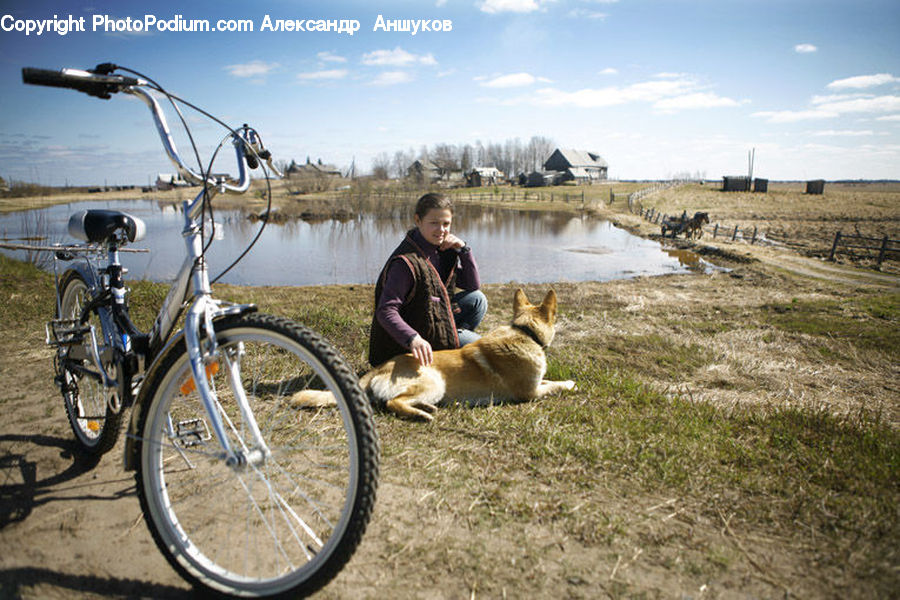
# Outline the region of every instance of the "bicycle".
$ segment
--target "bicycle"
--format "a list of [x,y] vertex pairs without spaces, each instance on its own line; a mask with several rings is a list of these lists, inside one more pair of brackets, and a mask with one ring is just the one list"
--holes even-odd
[[[84,244],[43,248],[54,252],[55,262],[70,264],[61,277],[56,269],[57,303],[55,318],[47,324],[47,342],[55,349],[54,364],[68,419],[81,450],[98,456],[114,448],[130,407],[124,455],[126,470],[134,470],[140,504],[154,541],[176,571],[198,589],[216,594],[249,597],[293,596],[313,592],[328,583],[348,561],[362,538],[372,512],[377,485],[379,444],[370,405],[355,376],[337,350],[316,333],[293,321],[258,313],[255,306],[214,299],[206,260],[205,215],[212,216],[211,199],[218,193],[243,194],[250,188],[251,169],[279,174],[257,131],[246,125],[228,132],[207,167],[189,168],[177,150],[161,106],[149,90],[166,95],[187,129],[179,102],[227,126],[134,70],[107,63],[88,71],[23,68],[24,83],[74,89],[105,100],[120,91],[142,100],[149,108],[166,153],[184,178],[200,185],[200,193],[183,204],[186,249],[184,261],[149,333],[140,331],[129,317],[129,298],[119,254],[144,236],[143,221],[119,210],[85,210],[71,216],[68,231]],[[310,410],[291,402],[296,393],[308,388],[330,390],[337,400],[337,408]],[[209,175],[216,154],[229,140],[234,145],[238,177]],[[174,330],[183,313],[183,329]]]

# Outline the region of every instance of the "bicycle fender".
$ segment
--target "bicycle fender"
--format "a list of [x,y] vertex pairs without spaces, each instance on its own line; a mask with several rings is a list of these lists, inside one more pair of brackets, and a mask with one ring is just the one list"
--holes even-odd
[[61,281],[65,279],[70,272],[74,272],[82,278],[91,291],[97,290],[100,284],[93,269],[84,261],[80,261],[70,265],[66,270],[60,280]]
[[[185,334],[182,328],[171,335],[168,341],[153,359],[150,365],[146,370],[138,395],[133,404],[125,439],[123,462],[125,471],[135,471],[138,459],[136,451],[136,441],[139,436],[138,426],[144,403],[149,401],[148,397],[156,387],[146,385],[153,382],[157,377],[162,364],[170,353],[183,351]],[[242,305],[237,311],[214,318],[214,324],[241,317],[245,314],[256,311],[256,305]]]

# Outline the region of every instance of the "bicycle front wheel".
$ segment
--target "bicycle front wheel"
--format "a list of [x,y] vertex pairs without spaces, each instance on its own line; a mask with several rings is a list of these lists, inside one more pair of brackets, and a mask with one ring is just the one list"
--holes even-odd
[[[206,368],[231,447],[258,458],[235,465],[227,465],[194,382],[183,341],[166,354],[151,379],[139,420],[137,487],[144,514],[157,545],[176,570],[190,582],[219,593],[248,597],[292,596],[310,593],[329,582],[349,559],[361,539],[373,507],[378,474],[378,443],[370,406],[355,376],[334,349],[315,333],[291,321],[255,314],[216,322],[217,360]],[[298,407],[297,393],[308,389],[330,390],[337,404],[313,409]],[[248,420],[244,419],[235,398],[243,392],[270,454],[260,459]]]

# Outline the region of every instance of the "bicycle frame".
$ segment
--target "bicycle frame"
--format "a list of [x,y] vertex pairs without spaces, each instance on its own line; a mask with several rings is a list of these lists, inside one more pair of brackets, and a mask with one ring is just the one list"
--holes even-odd
[[[227,463],[233,465],[258,462],[265,459],[270,453],[263,440],[241,385],[236,357],[218,353],[225,363],[239,408],[252,433],[256,449],[249,456],[229,443],[214,391],[210,388],[205,372],[206,365],[218,354],[213,322],[221,317],[255,310],[255,306],[226,303],[213,298],[203,247],[201,221],[204,203],[210,201],[218,193],[244,193],[249,189],[250,177],[244,147],[250,142],[234,134],[233,138],[239,173],[238,182],[202,176],[186,165],[179,154],[160,105],[146,90],[131,86],[121,90],[142,100],[149,108],[167,155],[186,179],[201,184],[202,188],[193,200],[183,202],[186,256],[150,331],[142,364],[137,367],[138,372],[149,372],[164,354],[167,348],[182,336],[172,334],[176,323],[189,300],[183,333],[188,353],[193,379]],[[97,311],[104,331],[110,334],[107,344],[125,353],[131,351],[131,334],[138,331],[126,316],[115,315],[115,306],[125,306],[125,288],[120,276],[104,282],[98,281],[96,271],[87,259],[88,269],[79,269],[89,286],[96,290],[109,289],[113,297],[113,314],[98,301]],[[94,339],[92,356],[105,387],[117,385],[103,367]],[[120,267],[117,245],[110,244],[107,249],[107,265]],[[130,427],[125,452],[126,470],[131,467],[133,439],[136,434]],[[205,328],[207,342],[205,350],[201,340],[201,326]]]

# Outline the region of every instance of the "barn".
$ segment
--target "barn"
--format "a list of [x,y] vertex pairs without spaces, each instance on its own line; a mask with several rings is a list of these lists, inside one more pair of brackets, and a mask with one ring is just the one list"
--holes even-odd
[[557,171],[562,173],[560,181],[573,181],[577,183],[589,183],[607,179],[608,171],[608,163],[597,153],[579,150],[557,148],[543,164],[544,171]]

